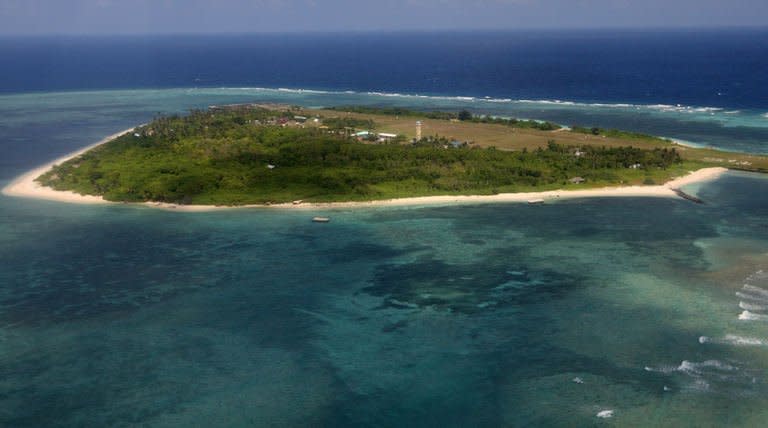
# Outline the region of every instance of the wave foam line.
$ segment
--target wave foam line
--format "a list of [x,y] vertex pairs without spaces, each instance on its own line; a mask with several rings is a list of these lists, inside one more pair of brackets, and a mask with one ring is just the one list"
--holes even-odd
[[768,273],[765,272],[761,269],[750,275],[746,278],[746,282],[762,281],[767,280],[768,280]]
[[674,372],[678,372],[697,377],[703,375],[705,371],[730,372],[740,370],[736,367],[718,360],[708,360],[700,362],[695,362],[687,360],[683,360],[678,366],[662,366],[655,368],[647,366],[644,367],[645,371],[652,372],[656,372],[668,374]]
[[[305,94],[330,94],[365,95],[392,98],[409,98],[454,101],[520,104],[531,104],[557,106],[566,106],[596,108],[640,109],[664,112],[689,113],[707,113],[712,114],[719,113],[733,115],[743,113],[739,110],[726,110],[720,107],[706,106],[691,106],[679,104],[644,104],[622,103],[594,103],[570,101],[557,99],[522,99],[466,96],[436,95],[379,91],[356,91],[350,90],[336,91],[294,88],[238,87],[220,87],[221,90],[230,90],[274,92]],[[768,112],[760,116],[768,118]],[[202,91],[206,88],[197,88]]]
[[743,301],[739,301],[739,307],[744,310],[753,311],[764,311],[768,310],[768,306],[751,303]]
[[745,346],[759,346],[761,347],[768,346],[768,341],[763,339],[751,337],[747,337],[729,334],[722,338],[713,338],[705,336],[701,336],[698,341],[702,344],[708,344],[706,343],[722,345]]
[[742,299],[758,302],[763,303],[768,303],[768,297],[761,296],[747,293],[739,292],[738,291],[734,294],[738,297]]
[[754,321],[768,321],[768,315],[759,314],[744,310],[738,317],[739,320]]
[[742,289],[748,292],[760,295],[764,297],[768,298],[768,290],[755,286],[748,284],[744,284]]

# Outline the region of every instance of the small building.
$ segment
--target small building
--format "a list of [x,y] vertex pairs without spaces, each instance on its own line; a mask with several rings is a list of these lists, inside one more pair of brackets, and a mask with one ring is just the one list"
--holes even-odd
[[397,134],[387,133],[378,133],[379,141],[384,142],[392,140],[396,138],[397,136]]
[[630,169],[639,169],[643,166],[639,163],[636,163],[629,166]]
[[359,138],[364,138],[369,136],[373,134],[369,131],[361,131],[357,132],[353,135]]
[[569,182],[573,184],[581,184],[585,182],[586,181],[584,178],[580,177],[577,176],[570,179]]
[[306,122],[307,118],[308,117],[298,115],[294,115],[293,118],[296,121],[301,123]]

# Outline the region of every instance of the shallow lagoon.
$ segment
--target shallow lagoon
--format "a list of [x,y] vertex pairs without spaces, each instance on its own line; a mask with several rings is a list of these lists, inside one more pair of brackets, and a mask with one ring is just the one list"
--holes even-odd
[[[249,210],[188,214],[125,206],[80,206],[0,197],[0,426],[226,426],[279,425],[380,426],[616,425],[755,426],[767,419],[768,322],[761,317],[768,299],[757,287],[768,290],[768,280],[758,272],[768,268],[768,180],[758,175],[731,173],[717,181],[692,188],[707,204],[665,199],[577,199],[535,206],[516,204],[445,207],[388,208],[312,213],[293,211]],[[149,92],[140,103],[101,94],[99,109],[83,109],[94,98],[74,100],[58,94],[46,110],[27,98],[30,113],[42,108],[40,116],[5,116],[0,123],[4,150],[15,149],[2,166],[2,179],[146,118],[147,105],[164,105],[163,111],[177,111],[212,100]],[[328,225],[309,222],[316,213],[332,217]],[[603,410],[613,410],[613,418],[596,417]]]

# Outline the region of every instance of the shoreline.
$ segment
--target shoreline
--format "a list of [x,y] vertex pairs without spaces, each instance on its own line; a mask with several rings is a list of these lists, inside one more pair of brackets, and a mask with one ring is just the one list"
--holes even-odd
[[65,162],[82,154],[113,139],[134,131],[139,125],[110,135],[102,139],[97,142],[86,146],[76,151],[72,152],[31,170],[17,177],[4,187],[0,193],[7,196],[46,200],[61,202],[83,204],[109,204],[114,202],[104,200],[101,196],[87,195],[83,195],[70,191],[58,191],[51,188],[43,186],[34,180],[42,175],[58,164]]
[[139,202],[131,203],[107,201],[100,196],[83,195],[70,191],[59,191],[42,185],[34,180],[56,165],[69,160],[113,139],[133,131],[137,127],[133,127],[108,136],[97,142],[26,172],[13,180],[2,189],[2,194],[8,196],[78,204],[117,204],[141,206],[184,212],[200,212],[249,208],[309,209],[360,208],[385,207],[402,207],[426,205],[432,206],[470,204],[524,202],[540,199],[546,201],[564,199],[599,197],[652,197],[681,198],[673,191],[684,185],[714,180],[729,170],[722,167],[703,168],[672,180],[662,185],[652,185],[609,187],[577,190],[555,190],[536,192],[506,193],[493,195],[459,195],[427,196],[357,202],[333,202],[305,203],[257,204],[233,206],[209,205],[183,205],[160,202]]

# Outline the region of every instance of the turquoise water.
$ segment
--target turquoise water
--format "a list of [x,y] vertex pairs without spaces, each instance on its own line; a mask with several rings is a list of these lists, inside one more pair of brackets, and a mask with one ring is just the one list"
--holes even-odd
[[[717,181],[689,188],[708,203],[700,205],[681,200],[635,198],[570,200],[535,206],[516,204],[295,212],[257,209],[190,214],[127,206],[82,206],[0,197],[0,422],[0,426],[462,426],[761,426],[768,420],[768,274],[767,179],[759,175],[731,173]],[[252,96],[175,90],[1,96],[0,141],[3,145],[2,184],[19,172],[163,111],[177,111]],[[314,214],[332,217],[329,224],[312,224]],[[331,96],[285,92],[287,97]],[[612,409],[611,419],[596,415]]]

